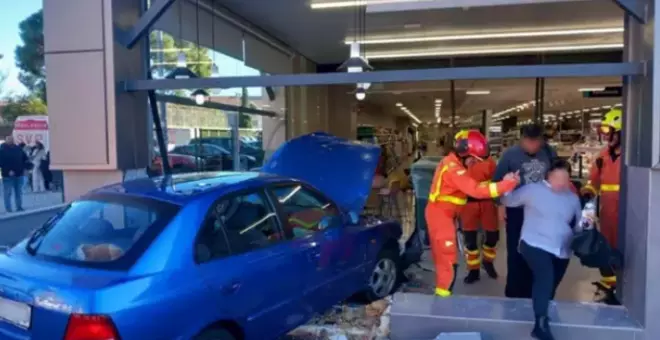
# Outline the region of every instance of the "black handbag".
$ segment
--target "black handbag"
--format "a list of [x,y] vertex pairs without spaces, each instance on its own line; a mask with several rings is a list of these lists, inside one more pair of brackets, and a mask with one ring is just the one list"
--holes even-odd
[[622,257],[620,253],[611,247],[603,235],[595,228],[591,228],[582,230],[574,234],[571,244],[571,247],[575,255],[579,258],[582,265],[591,268],[605,268],[609,267],[616,268],[620,268],[622,264]]

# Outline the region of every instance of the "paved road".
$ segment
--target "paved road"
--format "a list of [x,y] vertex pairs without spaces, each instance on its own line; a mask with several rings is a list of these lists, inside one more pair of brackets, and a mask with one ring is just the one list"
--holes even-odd
[[2,220],[0,220],[0,245],[12,245],[18,242],[22,239],[27,236],[28,233],[45,222],[49,218],[56,213],[56,209],[52,211],[43,212]]

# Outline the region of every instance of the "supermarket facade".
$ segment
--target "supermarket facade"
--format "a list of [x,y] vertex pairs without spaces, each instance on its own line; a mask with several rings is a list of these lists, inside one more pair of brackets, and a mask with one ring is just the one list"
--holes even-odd
[[[621,193],[621,237],[626,260],[621,294],[625,310],[575,306],[578,320],[561,320],[571,338],[596,333],[604,339],[653,339],[660,329],[653,316],[660,315],[660,248],[659,209],[653,209],[660,201],[660,99],[657,95],[660,77],[653,62],[660,57],[660,27],[655,27],[655,16],[660,10],[660,0],[481,0],[447,1],[364,0],[354,1],[318,0],[291,1],[187,0],[74,0],[66,1],[44,1],[44,23],[52,167],[64,170],[65,196],[68,201],[97,186],[122,180],[127,171],[147,167],[167,128],[166,103],[229,112],[223,127],[241,132],[239,112],[257,117],[251,121],[259,128],[261,146],[267,154],[289,138],[317,130],[355,140],[359,124],[385,126],[400,131],[416,128],[425,122],[414,105],[376,105],[364,100],[356,109],[355,98],[381,91],[406,96],[410,83],[420,83],[418,89],[434,82],[447,82],[451,88],[451,107],[442,110],[451,112],[451,129],[456,128],[464,117],[457,116],[456,102],[490,91],[465,84],[473,80],[488,84],[526,81],[535,90],[534,103],[544,102],[544,88],[568,86],[561,79],[617,79],[611,86],[620,88],[620,98],[598,105],[603,108],[621,104],[624,110],[624,166]],[[485,326],[464,315],[452,315],[451,306],[426,306],[423,301],[394,317],[392,323],[413,332],[433,320],[444,327],[466,331]],[[493,124],[493,109],[500,118],[508,112],[529,110],[535,121],[544,119],[543,110],[525,104],[530,98],[526,96],[510,109],[481,106],[484,125]],[[477,318],[498,322],[508,318],[504,304]],[[432,102],[429,118],[441,124],[442,99],[419,97]],[[184,77],[168,74],[187,64],[197,73]],[[164,32],[174,40],[174,45],[148,38],[155,32]],[[369,72],[347,72],[346,66],[368,71],[361,53],[374,68]],[[244,97],[236,103],[217,102],[214,97]],[[516,323],[491,333],[511,335]],[[556,114],[560,118],[575,110],[566,108]],[[547,106],[565,104],[558,99]],[[199,126],[210,122],[197,118]],[[429,85],[426,96],[436,90]],[[429,23],[441,22],[432,30]],[[351,58],[349,50],[358,45]]]

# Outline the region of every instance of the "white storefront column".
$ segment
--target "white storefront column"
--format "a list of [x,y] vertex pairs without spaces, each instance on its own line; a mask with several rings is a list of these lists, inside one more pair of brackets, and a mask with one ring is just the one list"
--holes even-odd
[[49,108],[50,140],[53,169],[61,169],[64,173],[65,200],[70,201],[98,186],[122,180],[125,170],[143,168],[149,163],[148,145],[150,140],[146,93],[128,93],[117,91],[117,80],[140,79],[146,77],[146,50],[143,41],[129,51],[114,41],[114,27],[128,29],[136,23],[141,13],[141,1],[131,0],[63,0],[59,1],[44,1],[45,60],[48,71],[47,85]]

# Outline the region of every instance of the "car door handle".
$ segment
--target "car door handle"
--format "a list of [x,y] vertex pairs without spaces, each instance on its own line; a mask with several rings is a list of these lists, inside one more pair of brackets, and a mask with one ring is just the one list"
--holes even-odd
[[221,290],[223,294],[228,295],[234,294],[234,293],[240,289],[241,285],[241,283],[237,281],[233,281],[233,282],[224,286]]

